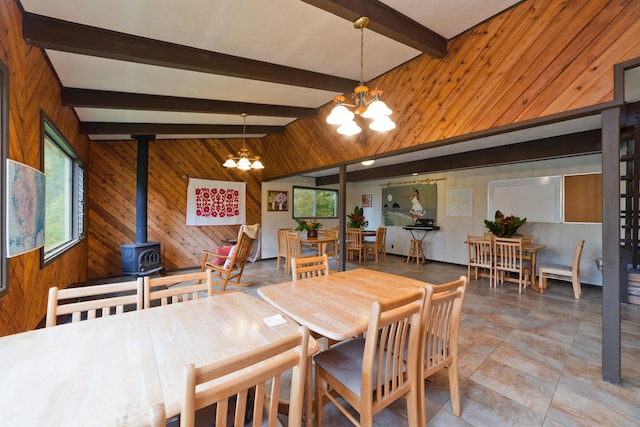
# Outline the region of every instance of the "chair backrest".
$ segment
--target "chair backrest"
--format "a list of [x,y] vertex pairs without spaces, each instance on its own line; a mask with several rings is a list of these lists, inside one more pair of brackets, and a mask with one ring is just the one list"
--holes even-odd
[[362,249],[362,230],[359,228],[347,228],[345,234],[348,249]]
[[228,264],[225,261],[225,268],[228,269],[233,270],[244,266],[248,259],[254,240],[244,233],[240,233],[239,239],[235,246],[235,249],[231,258]]
[[376,231],[376,246],[377,250],[386,249],[386,236],[387,228],[385,227],[378,227]]
[[49,289],[46,322],[46,327],[56,326],[58,316],[71,314],[71,322],[86,320],[123,313],[128,305],[137,310],[143,308],[143,278],[141,277],[136,280],[107,284],[86,286],[74,288],[60,289],[53,287]]
[[[302,400],[306,370],[309,333],[307,327],[300,327],[298,333],[238,356],[199,367],[189,364],[185,367],[185,390],[180,419],[181,427],[193,426],[195,422],[195,410],[214,404],[217,404],[215,426],[227,426],[227,410],[229,406],[229,398],[235,397],[234,426],[245,426],[245,415],[248,395],[253,399],[253,425],[262,425],[263,416],[265,411],[271,427],[276,425],[278,412],[278,396],[282,397],[280,390],[282,374],[291,369],[292,373],[289,401],[288,426],[300,426],[302,422]],[[268,409],[263,411],[266,391],[271,396]],[[197,387],[212,380],[216,381],[206,387]]]
[[522,265],[522,241],[517,238],[502,238],[496,237],[494,240],[494,252],[495,258],[494,262],[497,269],[505,270],[506,271],[519,272]]
[[290,258],[298,258],[302,257],[302,252],[300,238],[299,234],[296,232],[286,232],[287,240],[287,252]]
[[291,259],[292,278],[294,282],[299,279],[302,279],[320,276],[329,274],[329,263],[327,254],[320,256],[312,256],[296,258]]
[[468,280],[466,276],[462,276],[457,280],[439,285],[434,285],[432,293],[424,305],[422,336],[422,357],[424,372],[422,377],[425,378],[444,367],[449,366],[458,354],[458,339],[463,302]]
[[577,244],[573,259],[572,266],[572,276],[577,279],[578,279],[579,282],[580,272],[580,262],[581,256],[585,242],[585,240],[579,240]]
[[535,238],[534,235],[530,234],[526,235],[522,235],[518,237],[522,240],[523,244],[534,244],[535,242],[534,243]]
[[210,268],[203,272],[190,273],[164,276],[148,276],[144,277],[144,307],[149,308],[153,305],[164,305],[198,299],[201,293],[206,293],[206,296],[212,296],[212,273]]
[[372,405],[383,407],[406,393],[410,387],[414,386],[420,372],[418,366],[420,351],[420,336],[422,313],[427,287],[413,294],[386,304],[376,301],[372,304],[365,342],[361,380],[362,388],[360,396],[373,396]]
[[486,236],[477,236],[467,235],[468,251],[468,261],[470,266],[487,267],[492,265],[492,255],[491,240],[486,238]]
[[292,231],[292,228],[280,228],[276,230],[277,238],[277,252],[279,256],[285,256],[286,258],[287,251],[286,246],[287,248],[287,239],[286,232],[291,231]]

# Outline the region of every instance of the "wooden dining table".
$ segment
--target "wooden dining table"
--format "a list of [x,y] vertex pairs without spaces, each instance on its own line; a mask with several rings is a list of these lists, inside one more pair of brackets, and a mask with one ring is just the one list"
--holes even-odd
[[263,299],[297,322],[308,327],[312,331],[332,340],[340,341],[350,338],[366,331],[368,324],[371,305],[374,301],[388,302],[415,292],[428,283],[422,281],[379,271],[359,268],[322,276],[261,287],[257,292]]
[[323,256],[326,251],[326,244],[336,241],[336,238],[331,236],[323,236],[311,237],[305,236],[304,238],[301,234],[300,241],[301,243],[311,245],[317,248],[319,256]]
[[[393,301],[415,292],[428,284],[425,282],[384,272],[359,268],[316,277],[261,287],[257,292],[263,299],[297,322],[308,327],[312,331],[331,340],[340,341],[351,338],[367,330],[371,306],[374,301],[388,302]],[[311,397],[311,364],[308,364],[307,375],[306,394]],[[306,413],[311,413],[310,400],[306,400]],[[311,418],[307,417],[307,426],[311,425]]]
[[[280,314],[274,307],[257,298],[238,292],[131,312],[12,335],[0,338],[0,366],[4,367],[0,380],[0,426],[53,425],[77,426],[104,425],[123,426],[148,424],[151,407],[164,402],[167,418],[179,414],[184,393],[184,366],[191,362],[197,366],[233,357],[297,332],[299,325],[285,316],[286,324],[270,327],[263,319]],[[309,351],[312,355],[318,348],[317,342],[310,338]]]

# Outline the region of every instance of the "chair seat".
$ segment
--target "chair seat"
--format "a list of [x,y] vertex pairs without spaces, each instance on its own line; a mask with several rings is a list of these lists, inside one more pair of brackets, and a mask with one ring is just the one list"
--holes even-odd
[[344,385],[352,392],[358,396],[361,396],[361,371],[352,369],[355,366],[362,366],[363,360],[365,341],[363,338],[354,338],[334,345],[329,349],[314,355],[313,359],[316,364],[323,367],[326,371]]
[[540,270],[545,272],[548,274],[557,274],[565,276],[567,275],[571,275],[572,270],[571,266],[558,264],[546,264],[542,266],[540,266]]

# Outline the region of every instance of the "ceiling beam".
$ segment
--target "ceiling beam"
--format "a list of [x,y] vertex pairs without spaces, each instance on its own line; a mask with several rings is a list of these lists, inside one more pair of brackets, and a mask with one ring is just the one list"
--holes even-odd
[[258,104],[216,100],[177,97],[119,92],[74,88],[62,88],[62,105],[73,107],[106,108],[136,110],[169,111],[226,114],[240,115],[242,113],[246,113],[251,116],[263,116],[305,118],[316,118],[317,110],[312,108],[296,107],[277,105]]
[[343,78],[224,54],[132,35],[28,13],[23,14],[23,37],[28,44],[44,49],[50,49],[79,54],[200,72],[318,89],[344,93],[350,93],[359,82]]
[[[398,164],[360,170],[347,173],[347,182],[355,182],[382,179],[408,175],[412,173],[430,173],[474,168],[529,161],[597,153],[602,151],[602,143],[601,130],[597,129],[568,135],[563,135],[509,145],[478,150],[402,163]],[[338,174],[316,178],[316,186],[336,184],[340,181]]]
[[[92,135],[129,134],[133,135],[150,134],[160,135],[167,134],[234,134],[243,135],[243,125],[222,125],[200,124],[176,124],[154,123],[134,123],[112,122],[80,122],[79,127],[79,133],[87,135]],[[246,125],[246,134],[281,134],[284,130],[284,126],[272,126]]]
[[367,28],[375,32],[426,53],[436,58],[443,58],[447,53],[447,40],[438,34],[377,0],[303,0],[304,2],[353,22],[362,15],[371,19]]

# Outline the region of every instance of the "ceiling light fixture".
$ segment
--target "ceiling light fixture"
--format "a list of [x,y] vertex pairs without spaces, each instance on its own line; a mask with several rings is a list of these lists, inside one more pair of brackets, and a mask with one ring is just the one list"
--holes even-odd
[[360,163],[365,166],[369,166],[373,164],[375,160],[371,159],[373,160],[369,160],[363,161]]
[[[360,57],[360,81],[354,92],[351,96],[355,99],[355,104],[345,104],[346,97],[342,95],[335,96],[333,100],[336,104],[330,114],[326,119],[327,123],[334,125],[339,125],[337,132],[344,135],[349,136],[360,133],[361,129],[354,120],[356,114],[362,117],[374,120],[368,125],[371,130],[382,132],[387,131],[396,127],[394,122],[388,117],[392,112],[380,98],[383,92],[379,89],[371,90],[364,84],[363,70],[364,66],[364,28],[369,26],[369,17],[360,17],[354,23],[354,28],[361,30]],[[350,111],[346,106],[354,107],[354,112]]]
[[264,167],[259,156],[252,157],[249,153],[249,151],[246,147],[246,121],[247,113],[242,113],[243,121],[243,132],[242,147],[236,156],[229,154],[227,159],[224,163],[223,166],[227,168],[237,168],[241,170],[258,169],[263,169]]

